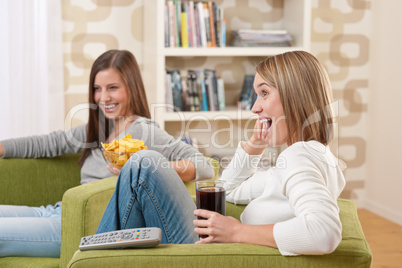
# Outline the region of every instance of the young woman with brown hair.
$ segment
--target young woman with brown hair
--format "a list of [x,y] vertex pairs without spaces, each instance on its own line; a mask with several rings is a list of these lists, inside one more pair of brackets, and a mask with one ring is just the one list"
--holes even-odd
[[[91,70],[89,86],[89,99],[90,109],[88,123],[65,131],[61,130],[45,135],[6,140],[0,142],[0,155],[7,158],[16,157],[28,158],[53,157],[64,154],[83,152],[79,163],[81,167],[81,184],[88,183],[120,173],[120,170],[107,165],[100,150],[101,142],[108,143],[115,138],[119,139],[129,134],[135,139],[141,139],[148,148],[146,151],[152,152],[168,164],[166,169],[177,176],[183,181],[213,177],[214,173],[212,166],[196,149],[174,138],[158,127],[156,123],[150,119],[148,105],[139,67],[132,53],[124,50],[110,50],[99,56],[95,61]],[[0,257],[9,256],[59,257],[61,236],[61,201],[56,204],[40,207],[12,206],[0,205]]]

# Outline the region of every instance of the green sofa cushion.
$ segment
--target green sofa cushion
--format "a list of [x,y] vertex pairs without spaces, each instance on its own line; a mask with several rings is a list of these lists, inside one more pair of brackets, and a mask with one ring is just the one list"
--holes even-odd
[[[306,256],[286,257],[282,256],[277,249],[261,246],[245,244],[174,245],[160,245],[154,248],[148,249],[135,249],[113,250],[76,251],[68,266],[69,268],[90,267],[204,267],[297,267],[370,267],[372,258],[370,249],[364,237],[362,229],[358,220],[356,208],[353,202],[347,200],[339,199],[338,203],[340,207],[340,215],[343,226],[343,237],[342,241],[338,247],[332,254],[315,256]],[[228,215],[234,215],[237,219],[244,207],[227,203]]]

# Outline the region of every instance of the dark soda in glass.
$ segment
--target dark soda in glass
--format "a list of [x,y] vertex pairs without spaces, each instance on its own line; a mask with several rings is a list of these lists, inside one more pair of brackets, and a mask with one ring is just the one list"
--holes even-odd
[[217,212],[223,215],[225,215],[225,203],[226,205],[225,196],[225,192],[224,188],[218,187],[207,187],[205,188],[201,188],[196,190],[196,192],[197,208],[202,209],[204,209]]
[[[204,188],[197,188],[196,191],[196,196],[197,208],[200,209],[204,209],[217,212],[223,215],[225,215],[225,208],[226,202],[225,193],[225,189],[221,187],[206,187]],[[204,238],[208,236],[200,235],[201,238]],[[197,218],[199,219],[203,219],[205,218],[199,217]]]

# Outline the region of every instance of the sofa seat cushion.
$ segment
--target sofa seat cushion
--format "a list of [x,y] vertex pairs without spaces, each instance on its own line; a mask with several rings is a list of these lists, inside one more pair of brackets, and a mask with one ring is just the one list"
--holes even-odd
[[[194,244],[188,245],[158,245],[157,247],[148,249],[135,249],[113,250],[76,251],[68,266],[69,268],[90,267],[203,267],[318,267],[370,267],[372,257],[370,249],[365,239],[357,214],[356,208],[353,202],[339,198],[340,215],[343,226],[343,237],[342,241],[336,250],[331,254],[326,255],[286,257],[282,256],[278,250],[269,247],[245,244],[216,244],[198,245]],[[234,206],[231,210],[237,207],[232,204],[229,206]],[[241,209],[235,212],[239,213]]]

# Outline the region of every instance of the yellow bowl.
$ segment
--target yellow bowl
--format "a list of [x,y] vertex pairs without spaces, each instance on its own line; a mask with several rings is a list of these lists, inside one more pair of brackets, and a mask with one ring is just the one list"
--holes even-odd
[[120,152],[110,151],[104,150],[102,147],[102,154],[104,158],[107,163],[108,164],[116,168],[117,168],[121,169],[127,161],[135,152]]

